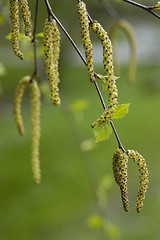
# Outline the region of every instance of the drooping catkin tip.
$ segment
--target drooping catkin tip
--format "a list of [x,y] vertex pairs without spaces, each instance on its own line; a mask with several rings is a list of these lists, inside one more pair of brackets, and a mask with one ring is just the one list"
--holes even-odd
[[29,5],[27,0],[19,0],[20,7],[21,9],[22,17],[24,24],[24,32],[26,36],[30,37],[32,36],[31,29],[32,25],[31,24],[31,13],[29,9]]
[[39,171],[35,173],[33,173],[34,182],[38,185],[41,183],[41,173],[40,168],[38,165],[37,168],[39,168]]
[[145,160],[142,155],[141,155],[136,151],[132,150],[128,150],[127,153],[128,157],[136,162],[138,166],[140,175],[140,180],[139,185],[138,192],[137,196],[136,209],[138,213],[141,211],[145,197],[145,194],[147,190],[149,181],[148,178],[148,171],[147,166]]
[[22,61],[24,58],[23,54],[20,50],[19,47],[19,41],[18,37],[19,38],[20,29],[19,12],[19,1],[17,0],[10,0],[10,11],[11,27],[11,39],[13,50],[16,56],[20,58]]
[[55,20],[50,20],[49,22],[47,19],[45,24],[44,31],[44,41],[43,39],[44,46],[45,60],[45,64],[46,72],[50,88],[50,90],[51,100],[54,106],[58,107],[60,104],[59,89],[58,85],[60,81],[59,77],[58,66],[59,57],[60,51],[60,33],[59,31]]
[[26,76],[22,78],[19,83],[16,89],[13,103],[13,113],[17,127],[19,134],[22,135],[24,134],[24,128],[22,114],[21,110],[22,100],[24,93],[25,88],[28,83],[29,85],[30,80],[30,76]]
[[128,212],[129,207],[129,203],[127,191],[127,170],[128,158],[127,154],[120,149],[119,148],[115,150],[113,157],[113,162],[112,162],[114,177],[116,182],[119,186],[121,191],[121,196],[124,210],[127,212]]
[[40,183],[41,175],[40,164],[39,155],[40,137],[40,104],[40,94],[39,87],[36,81],[33,79],[29,86],[30,86],[31,104],[31,119],[32,135],[31,154],[31,159],[33,176],[35,183],[39,184]]

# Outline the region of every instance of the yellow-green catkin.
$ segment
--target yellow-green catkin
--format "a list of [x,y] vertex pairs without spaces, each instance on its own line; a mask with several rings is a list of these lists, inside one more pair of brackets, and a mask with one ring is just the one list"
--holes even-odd
[[79,18],[80,25],[81,31],[82,41],[85,53],[86,59],[86,64],[88,71],[90,81],[94,81],[94,74],[93,59],[93,55],[92,44],[90,39],[89,24],[90,22],[88,18],[88,12],[87,14],[86,4],[82,1],[80,1],[77,5],[77,10]]
[[22,135],[24,134],[24,127],[23,122],[21,109],[22,99],[26,85],[28,85],[30,81],[30,76],[26,76],[21,79],[15,92],[14,100],[13,105],[13,112],[15,120],[18,130],[21,136]]
[[106,77],[106,84],[109,94],[107,111],[105,113],[106,118],[111,119],[112,119],[113,112],[115,111],[117,103],[118,103],[117,100],[118,92],[115,79],[117,78],[114,75],[113,56],[112,44],[109,38],[107,33],[103,28],[99,22],[95,21],[91,24],[91,30],[97,34],[97,36],[101,42],[103,47],[103,58],[104,70]]
[[39,155],[40,137],[40,93],[38,85],[36,80],[33,79],[30,83],[29,85],[30,89],[31,103],[31,119],[32,135],[31,154],[31,160],[32,166],[33,176],[35,183],[39,184],[41,180],[41,175],[40,166]]
[[32,36],[31,29],[32,25],[31,24],[31,13],[29,9],[28,1],[26,0],[19,0],[20,7],[21,11],[24,24],[24,31],[25,35],[30,37]]
[[56,21],[52,19],[51,22],[51,28],[52,26],[51,31],[52,36],[53,52],[53,59],[54,63],[53,64],[54,66],[55,76],[57,83],[57,85],[60,81],[59,76],[58,65],[59,61],[60,49],[60,33],[57,26]]
[[18,41],[20,31],[19,14],[19,5],[18,0],[10,0],[10,11],[11,27],[11,39],[13,50],[16,56],[18,56],[22,61],[24,58],[23,53],[20,51],[19,46],[19,39]]
[[54,20],[48,21],[50,20],[46,20],[44,30],[44,38],[43,43],[44,43],[45,63],[45,67],[48,80],[50,88],[51,95],[51,99],[52,103],[56,106],[59,106],[60,104],[59,90],[58,86],[59,80],[58,66],[59,52],[59,45],[60,37],[59,32],[55,23]]
[[143,202],[145,198],[145,194],[147,190],[149,181],[148,178],[148,171],[145,160],[142,155],[141,155],[136,151],[132,150],[128,150],[127,153],[129,159],[133,159],[137,164],[139,169],[140,175],[140,180],[139,184],[137,200],[136,205],[136,209],[138,213],[139,213],[143,205]]
[[106,123],[107,120],[109,120],[109,118],[107,110],[104,110],[103,114],[91,125],[92,128],[96,127],[98,124],[102,123]]
[[127,154],[120,149],[118,149],[120,148],[116,149],[114,153],[112,165],[113,167],[114,177],[116,182],[119,186],[121,191],[121,196],[124,210],[127,212],[128,212],[129,204],[127,192],[127,170],[128,158]]
[[[123,19],[120,20],[114,23],[111,27],[109,34],[111,40],[113,45],[114,45],[116,38],[116,33],[118,29],[122,29],[126,36],[127,36],[129,44],[130,44],[130,55],[128,67],[128,82],[129,84],[133,84],[135,80],[136,70],[136,47],[135,36],[133,28],[129,22]],[[114,52],[114,62],[116,62],[117,63],[115,51]]]

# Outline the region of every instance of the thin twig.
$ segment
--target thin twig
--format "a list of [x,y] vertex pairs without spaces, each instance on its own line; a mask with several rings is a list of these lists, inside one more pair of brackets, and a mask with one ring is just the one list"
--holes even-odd
[[83,64],[86,64],[85,60],[82,54],[77,46],[69,34],[58,19],[53,12],[48,0],[45,0],[45,1],[49,15],[51,15],[55,20],[64,33],[67,37],[73,46],[83,62],[85,63]]
[[[85,65],[86,65],[86,61],[79,49],[69,34],[61,23],[58,19],[53,12],[48,0],[45,0],[45,1],[47,8],[48,12],[55,20],[64,33],[67,37],[78,54]],[[101,102],[104,110],[106,110],[107,109],[102,95],[97,83],[95,79],[94,80],[93,82],[95,86]],[[112,121],[110,121],[111,126],[115,135],[120,149],[121,149],[125,152],[124,148],[121,143],[119,137],[117,133],[114,125]],[[89,17],[89,18],[91,22],[93,21],[89,14],[88,13]]]
[[160,19],[160,15],[159,15],[153,11],[154,7],[155,6],[146,6],[144,5],[131,0],[122,0],[125,2],[140,8],[145,10],[159,19]]
[[36,80],[38,77],[37,62],[37,45],[36,36],[37,26],[38,10],[39,4],[39,0],[36,0],[36,4],[35,15],[34,25],[33,36],[32,43],[33,41],[34,55],[34,67],[35,69],[33,75],[31,79],[33,79],[35,76]]

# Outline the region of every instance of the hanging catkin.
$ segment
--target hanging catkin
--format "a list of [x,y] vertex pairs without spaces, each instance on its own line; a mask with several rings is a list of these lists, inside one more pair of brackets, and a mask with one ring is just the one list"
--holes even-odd
[[24,24],[24,31],[25,35],[30,37],[32,36],[31,29],[31,13],[29,9],[28,1],[26,0],[19,0],[20,7],[21,11]]
[[[136,68],[136,47],[135,36],[133,28],[130,23],[124,20],[125,19],[120,19],[120,20],[114,23],[111,27],[109,34],[111,40],[113,45],[114,46],[116,38],[116,33],[118,29],[122,29],[126,36],[127,36],[130,47],[130,54],[128,66],[128,82],[129,84],[133,84],[135,80]],[[116,62],[117,63],[115,51],[113,52],[114,56],[114,62]]]
[[138,193],[136,207],[137,212],[139,213],[143,205],[144,197],[145,199],[145,194],[147,190],[149,181],[148,178],[148,171],[145,160],[142,155],[141,155],[136,151],[132,150],[128,150],[127,153],[129,159],[133,159],[137,164],[139,169],[140,175],[140,179]]
[[15,120],[18,130],[21,136],[22,135],[24,134],[24,128],[22,116],[21,109],[22,99],[26,85],[28,85],[30,81],[30,76],[27,76],[23,77],[20,81],[18,86],[15,92],[14,100],[13,105],[13,111]]
[[31,154],[31,160],[32,166],[33,176],[35,183],[39,184],[41,180],[40,166],[39,155],[40,136],[40,93],[38,85],[36,80],[33,79],[30,83],[29,85],[30,89],[31,103],[31,119],[32,135]]
[[113,167],[114,177],[116,182],[119,186],[121,191],[121,196],[124,210],[127,212],[128,212],[129,203],[128,199],[127,190],[127,170],[128,158],[127,154],[120,149],[119,148],[115,150],[113,158],[113,163],[112,161]]
[[91,27],[92,31],[96,33],[97,36],[101,42],[103,47],[103,58],[104,70],[106,77],[106,86],[108,90],[109,94],[107,111],[104,113],[107,119],[112,119],[113,112],[115,111],[117,103],[117,100],[118,92],[115,80],[116,77],[114,75],[113,56],[112,45],[107,33],[103,28],[101,25],[101,24],[96,21],[94,21],[91,25]]
[[94,81],[94,75],[93,58],[93,53],[91,39],[90,41],[89,24],[90,22],[88,18],[88,12],[87,14],[86,4],[82,1],[80,1],[77,5],[77,10],[79,18],[80,25],[81,31],[81,33],[82,41],[85,53],[86,59],[86,64],[88,71],[90,81]]
[[51,32],[52,36],[53,52],[53,64],[55,73],[55,77],[57,81],[57,85],[60,81],[59,76],[58,65],[59,61],[60,49],[60,33],[57,27],[56,21],[55,20],[51,20]]
[[44,43],[45,63],[46,74],[47,74],[49,84],[50,88],[51,96],[51,100],[55,106],[59,106],[60,104],[59,90],[58,86],[59,80],[58,65],[60,41],[60,35],[58,29],[54,20],[48,21],[50,20],[46,20],[44,30]]
[[19,39],[18,41],[20,31],[19,14],[19,5],[18,0],[10,0],[10,11],[11,27],[11,39],[13,50],[16,56],[18,56],[22,61],[24,58],[23,53],[20,51],[19,46]]

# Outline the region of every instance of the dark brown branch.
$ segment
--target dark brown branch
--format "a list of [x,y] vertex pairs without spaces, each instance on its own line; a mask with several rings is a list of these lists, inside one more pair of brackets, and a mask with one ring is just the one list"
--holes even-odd
[[146,6],[144,5],[131,0],[122,0],[125,2],[140,8],[143,9],[153,15],[159,19],[160,19],[160,15],[159,15],[152,10],[156,7],[152,6]]
[[[79,49],[69,34],[61,23],[55,15],[52,10],[48,0],[45,0],[46,6],[47,6],[48,14],[52,16],[55,20],[64,33],[67,37],[78,54],[85,65],[86,65],[86,61]],[[93,82],[95,86],[100,99],[102,105],[104,110],[106,110],[107,109],[102,95],[97,83],[95,79],[94,80]],[[122,149],[125,153],[125,151],[120,141],[119,137],[117,133],[114,125],[112,121],[110,121],[111,126],[115,135],[120,149]],[[89,14],[88,13],[90,21],[93,22],[93,21]]]
[[33,36],[32,43],[33,41],[33,45],[34,51],[33,49],[34,53],[34,69],[35,67],[34,72],[32,78],[32,80],[35,76],[36,80],[38,78],[37,74],[38,76],[37,65],[37,45],[36,36],[37,26],[38,10],[39,4],[39,0],[36,0],[36,4],[35,15],[34,25]]

